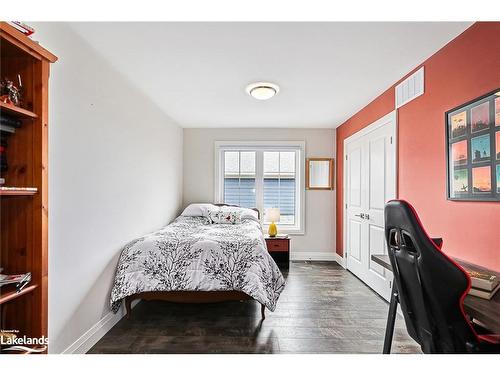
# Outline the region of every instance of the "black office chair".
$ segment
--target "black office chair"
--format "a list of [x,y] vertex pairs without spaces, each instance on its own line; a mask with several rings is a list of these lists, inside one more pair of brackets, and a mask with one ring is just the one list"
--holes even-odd
[[385,208],[385,233],[395,280],[399,295],[399,299],[408,333],[419,344],[424,353],[500,353],[500,336],[492,335],[478,335],[464,312],[463,301],[470,288],[470,278],[462,268],[441,251],[442,241],[434,241],[428,236],[412,206],[401,199],[388,202]]

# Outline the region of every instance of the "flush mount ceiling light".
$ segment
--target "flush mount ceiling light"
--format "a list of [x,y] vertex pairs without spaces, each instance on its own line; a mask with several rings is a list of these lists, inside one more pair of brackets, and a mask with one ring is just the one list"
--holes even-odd
[[276,95],[279,91],[279,86],[275,84],[267,82],[254,82],[256,83],[249,84],[246,88],[246,92],[254,98],[258,100],[267,100],[271,98]]

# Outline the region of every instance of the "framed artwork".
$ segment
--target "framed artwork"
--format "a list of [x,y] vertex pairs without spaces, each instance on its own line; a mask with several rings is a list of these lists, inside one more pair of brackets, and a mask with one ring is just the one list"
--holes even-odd
[[458,138],[466,135],[467,120],[466,111],[464,111],[452,116],[451,117],[451,137],[454,138]]
[[471,145],[472,163],[481,163],[490,160],[491,155],[490,136],[489,134],[485,134],[471,139]]
[[445,116],[447,169],[447,199],[452,200],[483,201],[500,201],[500,89],[496,90],[446,112]]
[[468,154],[467,149],[467,140],[463,140],[452,144],[451,147],[453,165],[455,166],[466,165],[467,163],[468,157],[467,159]]
[[468,191],[469,182],[468,181],[468,169],[456,169],[455,171],[454,169],[453,184],[453,192],[457,194],[464,193]]
[[472,168],[472,182],[473,194],[478,194],[491,193],[491,169],[488,165],[483,167]]
[[480,132],[484,130],[489,128],[490,124],[489,114],[489,110],[490,102],[485,102],[481,104],[471,108],[471,132],[474,133]]

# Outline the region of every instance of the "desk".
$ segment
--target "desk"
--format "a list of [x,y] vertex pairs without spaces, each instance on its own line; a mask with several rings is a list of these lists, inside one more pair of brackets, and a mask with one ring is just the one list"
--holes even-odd
[[[483,324],[488,329],[496,334],[500,334],[500,292],[497,292],[491,300],[486,300],[475,296],[467,295],[464,301],[464,308],[466,313]],[[395,320],[398,301],[398,293],[396,283],[393,282],[388,318],[384,343],[383,353],[386,354],[390,353]],[[500,273],[454,258],[457,263],[465,268],[475,271],[484,271],[495,274],[500,278]],[[371,259],[376,263],[388,270],[392,271],[390,260],[388,255],[372,255]]]

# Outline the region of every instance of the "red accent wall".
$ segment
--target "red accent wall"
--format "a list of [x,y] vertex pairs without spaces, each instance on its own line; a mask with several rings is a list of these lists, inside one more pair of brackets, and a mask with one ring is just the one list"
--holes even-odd
[[[500,87],[500,22],[485,23],[480,21],[472,26],[416,68],[425,65],[425,94],[398,109],[398,196],[413,204],[429,234],[444,239],[443,250],[450,255],[495,269],[500,271],[500,202],[459,202],[446,200],[446,176],[444,112]],[[337,254],[343,254],[343,140],[395,109],[394,85],[386,91],[340,126],[337,130]]]

